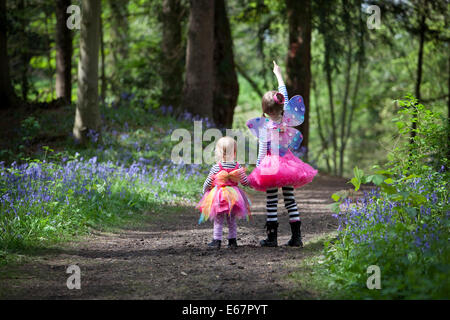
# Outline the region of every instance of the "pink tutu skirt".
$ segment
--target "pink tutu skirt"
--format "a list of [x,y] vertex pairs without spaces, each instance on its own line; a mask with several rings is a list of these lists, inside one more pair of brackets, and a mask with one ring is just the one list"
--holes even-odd
[[318,171],[292,154],[292,153],[289,149],[284,156],[274,155],[269,154],[264,157],[259,166],[255,168],[248,178],[251,186],[255,189],[261,191],[265,191],[272,188],[279,188],[285,186],[293,186],[294,188],[298,188],[311,182],[317,173]]
[[200,201],[196,206],[201,212],[199,223],[203,222],[209,219],[213,220],[219,214],[223,213],[233,215],[238,218],[249,218],[250,214],[250,201],[244,191],[236,186],[220,186],[222,187],[215,186],[212,189],[205,193]]

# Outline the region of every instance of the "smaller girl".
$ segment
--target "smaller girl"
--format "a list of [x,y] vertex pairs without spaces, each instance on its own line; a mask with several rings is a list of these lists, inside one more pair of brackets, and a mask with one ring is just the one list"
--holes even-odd
[[202,212],[199,220],[199,224],[209,219],[214,221],[213,241],[207,245],[210,247],[220,248],[222,239],[222,231],[224,219],[226,216],[229,231],[228,234],[228,247],[237,248],[237,243],[236,239],[237,231],[236,218],[247,218],[251,215],[250,210],[250,202],[246,194],[238,186],[239,182],[243,185],[248,186],[249,184],[244,168],[235,161],[237,146],[236,141],[229,136],[218,139],[215,150],[216,159],[218,163],[213,165],[203,187],[203,196],[196,207]]

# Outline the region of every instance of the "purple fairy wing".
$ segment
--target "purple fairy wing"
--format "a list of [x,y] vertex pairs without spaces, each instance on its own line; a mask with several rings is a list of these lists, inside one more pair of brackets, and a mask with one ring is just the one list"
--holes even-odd
[[266,125],[269,120],[269,119],[262,117],[257,117],[259,118],[255,118],[248,120],[246,124],[248,128],[249,128],[251,133],[259,139],[260,139],[260,136],[264,129],[265,131],[266,129]]
[[294,127],[299,125],[303,123],[304,119],[305,107],[303,99],[303,97],[299,95],[296,95],[290,99],[287,105],[285,106],[284,111],[284,120],[287,124],[290,127]]
[[298,150],[300,147],[303,137],[300,131],[299,131],[294,128],[289,128],[290,131],[292,135],[292,138],[288,147],[289,147],[290,150]]
[[[282,130],[277,133],[278,137],[278,142],[277,146],[280,154],[282,157],[287,151],[289,149],[293,151],[297,150],[300,146],[303,138],[301,132],[294,128],[284,126]],[[271,140],[276,142],[275,136],[272,136],[276,133],[271,130],[272,134]]]

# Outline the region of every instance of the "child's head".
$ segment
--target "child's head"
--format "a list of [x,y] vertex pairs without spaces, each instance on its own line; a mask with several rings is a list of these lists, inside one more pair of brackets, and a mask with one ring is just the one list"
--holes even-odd
[[236,155],[237,145],[236,141],[232,138],[228,136],[226,136],[221,138],[217,141],[215,151],[216,161],[234,161]]
[[282,114],[284,106],[284,97],[280,92],[274,91],[273,90],[265,93],[262,98],[262,106],[263,116],[266,116],[263,114],[266,114],[271,117],[276,117]]

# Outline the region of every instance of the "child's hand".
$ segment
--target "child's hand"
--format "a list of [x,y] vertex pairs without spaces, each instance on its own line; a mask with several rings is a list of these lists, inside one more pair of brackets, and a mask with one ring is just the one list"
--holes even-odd
[[279,66],[277,65],[275,61],[273,61],[274,66],[273,70],[274,74],[278,77],[282,77],[281,70]]

